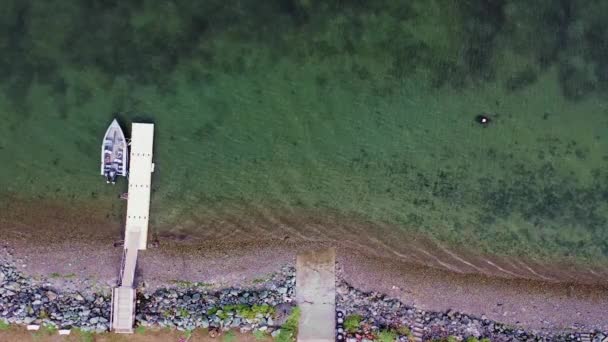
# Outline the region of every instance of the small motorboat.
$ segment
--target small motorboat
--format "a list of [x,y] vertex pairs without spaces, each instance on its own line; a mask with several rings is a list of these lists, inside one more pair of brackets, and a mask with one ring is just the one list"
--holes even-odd
[[103,139],[101,154],[101,175],[105,176],[107,183],[115,184],[117,176],[127,176],[128,148],[126,139],[122,130],[116,119],[114,119],[108,128]]

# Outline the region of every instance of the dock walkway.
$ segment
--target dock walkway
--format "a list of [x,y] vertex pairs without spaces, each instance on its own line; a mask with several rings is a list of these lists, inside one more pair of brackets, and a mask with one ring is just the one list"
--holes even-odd
[[298,255],[296,263],[296,301],[301,310],[297,340],[301,342],[328,342],[336,340],[335,299],[335,249],[331,248],[323,250],[307,252]]
[[134,282],[138,250],[146,250],[147,244],[151,183],[151,174],[154,170],[154,165],[152,161],[154,124],[132,123],[132,131],[129,173],[129,183],[127,213],[125,229],[125,236],[124,251],[119,280],[119,286],[114,289],[112,295],[112,317],[111,325],[113,330],[118,333],[132,333],[135,314],[135,295]]

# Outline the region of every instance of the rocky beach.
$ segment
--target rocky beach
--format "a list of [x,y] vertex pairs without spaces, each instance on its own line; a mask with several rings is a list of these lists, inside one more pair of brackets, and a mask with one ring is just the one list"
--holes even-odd
[[[247,286],[213,289],[211,285],[203,283],[183,282],[155,289],[140,288],[137,300],[136,326],[170,328],[186,331],[202,328],[218,334],[234,329],[242,333],[255,332],[273,337],[280,336],[283,326],[298,305],[294,301],[295,279],[295,268],[284,265],[266,279],[256,279]],[[486,339],[493,341],[580,341],[590,336],[600,338],[605,335],[600,330],[578,331],[571,329],[528,329],[494,321],[483,315],[479,317],[451,310],[445,311],[422,310],[376,291],[366,292],[355,288],[342,279],[337,279],[337,310],[344,313],[347,321],[345,336],[347,341],[386,340],[387,336],[400,341],[413,341],[413,331],[419,330],[423,340],[444,341],[475,341]],[[109,330],[110,308],[109,287],[83,288],[75,293],[56,288],[47,280],[37,280],[24,276],[15,266],[5,262],[0,267],[0,321],[4,324],[36,325],[59,330],[76,328],[80,331],[102,333]]]
[[[295,257],[297,253],[317,248],[333,246],[337,248],[337,309],[344,311],[351,325],[345,338],[363,340],[398,334],[403,338],[419,331],[425,339],[458,338],[488,338],[499,341],[519,340],[574,341],[589,334],[608,331],[605,309],[608,305],[608,289],[596,280],[589,284],[566,281],[543,281],[494,272],[487,266],[487,274],[455,272],[432,262],[445,258],[430,245],[426,247],[426,254],[421,252],[422,242],[411,241],[402,247],[416,252],[411,259],[386,257],[386,250],[369,248],[387,246],[377,239],[370,239],[367,248],[361,248],[368,237],[362,224],[332,221],[333,232],[317,235],[308,225],[297,235],[292,227],[313,218],[307,217],[299,220],[281,219],[284,225],[270,229],[253,220],[247,225],[223,224],[198,237],[151,233],[154,244],[140,254],[136,276],[138,287],[137,325],[146,328],[170,327],[186,332],[190,329],[217,329],[218,333],[227,328],[250,333],[261,331],[266,335],[278,334],[286,318],[297,303],[293,302]],[[107,331],[109,326],[110,289],[117,283],[122,246],[114,244],[120,239],[119,218],[109,219],[101,216],[95,207],[75,207],[70,209],[49,205],[39,206],[35,216],[29,215],[31,211],[13,201],[0,216],[2,275],[0,302],[1,321],[16,325],[49,324],[56,328],[74,328],[95,332]],[[558,275],[567,274],[557,267],[541,269],[537,262],[536,271]],[[482,259],[467,259],[472,265],[481,265]],[[339,240],[339,234],[352,237],[349,241]],[[509,265],[495,259],[491,259],[499,265]],[[415,262],[426,258],[431,263]],[[597,280],[603,276],[597,271]]]

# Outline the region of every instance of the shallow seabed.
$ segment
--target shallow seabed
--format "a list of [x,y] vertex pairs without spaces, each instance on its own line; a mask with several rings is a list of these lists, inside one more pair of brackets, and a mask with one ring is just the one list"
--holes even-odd
[[[214,222],[220,230],[224,216],[246,225],[250,216],[265,216],[272,225],[274,213],[336,213],[369,221],[369,237],[374,238],[374,224],[389,225],[403,234],[418,233],[468,252],[545,259],[563,257],[589,263],[608,262],[608,135],[608,76],[608,30],[603,23],[608,1],[545,2],[511,1],[322,1],[310,0],[256,1],[6,1],[0,18],[2,46],[0,108],[0,192],[2,198],[101,203],[108,215],[118,215],[121,207],[108,205],[126,185],[107,186],[98,172],[100,141],[111,118],[117,115],[127,132],[133,120],[156,122],[153,228],[196,230],[196,222],[187,228],[186,220]],[[486,128],[476,123],[473,117],[484,112],[493,120]],[[317,227],[320,236],[332,226]]]

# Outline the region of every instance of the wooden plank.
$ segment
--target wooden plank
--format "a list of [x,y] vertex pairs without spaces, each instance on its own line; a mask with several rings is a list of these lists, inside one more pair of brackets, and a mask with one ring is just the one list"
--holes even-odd
[[128,237],[129,235],[128,244],[129,245],[125,244],[126,251],[123,272],[121,277],[122,281],[121,286],[129,287],[133,287],[135,273],[138,253],[138,247],[140,231],[133,231],[129,231],[126,233]]
[[113,297],[114,301],[113,306],[112,329],[118,333],[133,333],[134,315],[134,308],[135,290],[128,287],[119,287],[114,289]]
[[335,323],[335,249],[331,248],[322,250],[307,252],[298,255],[296,266],[296,301],[301,311],[297,341],[305,342],[323,342],[335,341],[336,336]]

